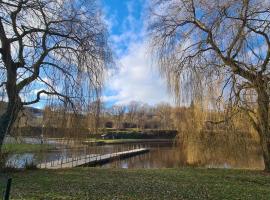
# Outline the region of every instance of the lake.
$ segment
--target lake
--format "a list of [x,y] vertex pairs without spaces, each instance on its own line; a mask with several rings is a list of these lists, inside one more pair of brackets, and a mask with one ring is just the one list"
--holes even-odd
[[[50,151],[35,153],[14,154],[10,155],[8,160],[7,165],[14,166],[17,168],[24,168],[26,163],[31,163],[38,164],[44,162],[61,162],[61,159],[64,160],[71,157],[75,158],[80,156],[92,154],[95,155],[100,155],[117,152],[125,151],[133,149],[142,148],[148,148],[151,150],[147,153],[143,154],[121,160],[116,160],[112,162],[104,164],[101,166],[96,166],[103,168],[174,168],[181,167],[186,165],[186,158],[184,154],[181,149],[181,147],[173,142],[156,142],[142,143],[112,144],[87,146],[85,145],[83,146],[79,145],[76,147],[70,148],[66,148],[69,146],[61,145],[55,141],[49,141],[49,143],[53,143],[57,145],[59,149]],[[217,162],[212,162],[205,164],[200,164],[200,166],[211,168],[213,167],[216,168],[218,167],[223,168],[243,168],[258,169],[263,168],[263,161],[259,154],[257,157],[252,157],[246,161],[240,158],[229,159],[225,160],[222,159]],[[249,160],[254,160],[254,162],[248,161]]]

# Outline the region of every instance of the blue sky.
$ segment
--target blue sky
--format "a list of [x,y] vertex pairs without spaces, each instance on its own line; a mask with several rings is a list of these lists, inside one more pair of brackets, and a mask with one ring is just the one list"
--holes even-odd
[[126,104],[133,100],[147,103],[151,105],[162,102],[173,102],[167,93],[165,80],[160,78],[157,68],[152,63],[149,46],[147,42],[147,38],[145,28],[145,15],[146,1],[140,0],[103,0],[102,5],[104,13],[104,17],[109,29],[109,38],[115,58],[117,70],[111,70],[105,84],[103,99],[107,105],[120,104]]
[[[164,102],[173,103],[172,98],[167,92],[166,81],[161,78],[155,65],[153,65],[153,61],[151,58],[145,27],[145,14],[147,6],[145,0],[101,0],[101,5],[103,10],[104,20],[108,27],[109,35],[109,40],[114,56],[116,65],[116,69],[109,70],[105,83],[102,99],[107,107],[117,104],[127,104],[132,101],[137,101],[146,103],[152,105]],[[38,103],[31,106],[39,108],[43,108],[47,101],[44,99]],[[35,94],[37,90],[33,90],[32,93]]]

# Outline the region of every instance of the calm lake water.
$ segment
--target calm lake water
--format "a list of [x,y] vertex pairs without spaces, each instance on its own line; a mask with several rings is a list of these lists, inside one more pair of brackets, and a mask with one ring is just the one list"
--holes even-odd
[[[91,154],[100,155],[117,152],[125,151],[133,149],[142,148],[148,148],[151,150],[147,153],[143,154],[121,160],[116,160],[112,162],[96,167],[107,168],[175,168],[184,166],[186,162],[186,158],[181,151],[181,147],[176,145],[172,142],[158,142],[126,144],[116,144],[96,146],[97,145],[89,146],[84,146],[69,148],[58,141],[53,141],[51,140],[47,142],[53,144],[59,149],[50,151],[35,153],[14,154],[9,156],[7,163],[7,165],[16,167],[17,168],[24,168],[27,163],[33,163],[36,165],[40,163],[48,162],[52,161],[60,163],[62,159],[63,160],[73,157],[74,159],[77,157]],[[242,156],[231,159],[227,159],[226,161],[211,162],[200,166],[211,168],[211,167],[232,168],[243,168],[258,169],[263,168],[263,161],[260,155],[255,155],[254,157],[250,157],[247,161],[243,161]]]
[[149,153],[147,153],[135,156],[124,160],[120,160],[100,166],[103,168],[167,168],[180,167],[184,165],[183,159],[179,150],[179,147],[171,142],[163,142],[161,143],[137,144],[137,148],[148,148],[150,149]]
[[7,165],[14,166],[18,168],[24,168],[26,163],[32,163],[37,164],[43,162],[47,162],[59,160],[64,160],[67,158],[76,157],[91,154],[96,154],[100,155],[105,154],[129,150],[139,148],[148,148],[151,150],[147,153],[139,155],[129,158],[121,160],[115,160],[114,162],[108,163],[97,167],[110,168],[164,168],[179,167],[184,165],[181,159],[181,154],[179,151],[179,147],[172,142],[151,142],[153,143],[135,144],[128,144],[93,146],[88,146],[77,148],[63,148],[63,147],[58,150],[48,151],[46,152],[34,153],[14,154],[9,156],[7,163]]

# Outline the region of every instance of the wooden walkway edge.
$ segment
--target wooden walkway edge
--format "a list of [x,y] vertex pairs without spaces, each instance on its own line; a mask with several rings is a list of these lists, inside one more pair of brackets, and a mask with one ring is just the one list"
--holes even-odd
[[52,162],[42,163],[37,166],[38,168],[43,169],[54,169],[69,168],[83,166],[94,166],[106,163],[117,159],[121,159],[130,157],[148,152],[149,152],[149,149],[145,148],[141,148],[139,149],[135,149],[127,151],[113,153],[109,154],[99,155],[92,155],[94,154],[82,156],[75,159],[71,158],[65,159],[65,163],[64,161]]

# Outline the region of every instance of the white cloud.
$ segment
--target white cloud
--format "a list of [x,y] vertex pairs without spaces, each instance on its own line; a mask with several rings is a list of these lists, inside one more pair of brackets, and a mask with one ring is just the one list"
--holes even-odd
[[[106,79],[106,91],[110,91],[110,92],[106,92],[102,99],[106,102],[112,104],[127,104],[131,101],[139,101],[147,103],[151,105],[162,102],[173,103],[173,98],[168,95],[166,81],[159,77],[158,69],[151,65],[151,57],[147,41],[145,24],[143,22],[144,18],[144,14],[135,17],[135,1],[128,1],[126,5],[128,13],[126,17],[121,21],[116,21],[115,14],[112,10],[104,9],[107,13],[106,18],[110,28],[110,40],[112,44],[112,48],[117,57],[116,61],[118,69],[109,79]],[[141,0],[142,9],[141,12],[145,12],[146,2]],[[112,26],[116,27],[121,31],[117,33],[112,31]],[[109,95],[111,91],[113,95]]]
[[172,103],[172,98],[168,94],[166,88],[166,84],[165,80],[161,79],[156,68],[151,66],[151,60],[150,55],[147,50],[148,50],[148,46],[146,42],[142,42],[136,43],[134,40],[129,46],[127,53],[118,60],[120,66],[116,74],[115,74],[107,81],[106,86],[109,90],[116,91],[117,95],[106,95],[102,99],[107,102],[115,102],[115,104],[126,104],[133,100],[145,102],[152,105],[161,102],[168,102]]

